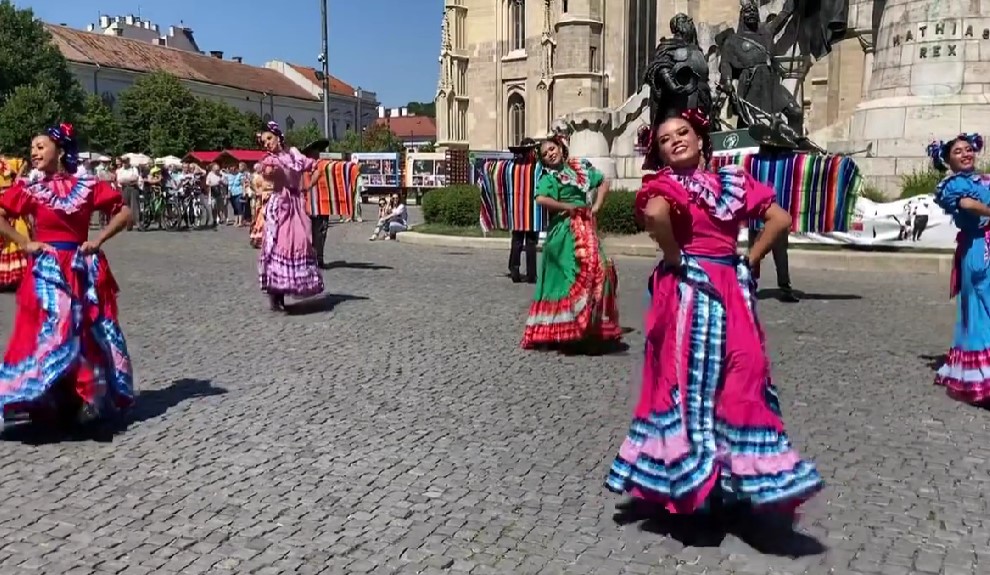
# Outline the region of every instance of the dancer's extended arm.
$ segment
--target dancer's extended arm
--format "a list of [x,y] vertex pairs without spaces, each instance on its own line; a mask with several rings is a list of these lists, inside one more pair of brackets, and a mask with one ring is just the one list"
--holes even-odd
[[643,212],[646,229],[658,244],[663,254],[663,260],[667,265],[675,267],[680,265],[681,249],[674,235],[671,217],[671,207],[669,202],[661,197],[653,197],[647,204]]
[[959,207],[975,215],[982,217],[990,217],[990,206],[972,198],[965,197],[959,200]]
[[756,238],[749,250],[749,259],[751,267],[756,267],[771,250],[773,245],[785,234],[789,233],[791,222],[791,215],[774,202],[766,211],[763,217],[764,223],[763,229]]

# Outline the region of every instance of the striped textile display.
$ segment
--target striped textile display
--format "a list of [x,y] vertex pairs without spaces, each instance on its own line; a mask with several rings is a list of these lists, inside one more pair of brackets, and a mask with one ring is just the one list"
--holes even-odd
[[354,215],[358,191],[359,165],[355,162],[347,162],[339,160],[319,160],[317,163],[316,182],[304,182],[305,187],[308,191],[308,213],[312,216],[333,216],[350,217]]
[[480,223],[485,232],[493,230],[520,231],[545,231],[547,224],[548,212],[535,203],[535,195],[536,185],[542,172],[542,167],[538,162],[518,163],[511,159],[476,156],[472,162],[472,173],[474,182],[481,190],[481,206]]
[[[818,233],[847,232],[855,203],[862,185],[862,178],[858,167],[852,159],[846,156],[822,155],[799,152],[783,152],[772,154],[757,153],[717,154],[712,159],[712,170],[731,164],[740,165],[756,179],[774,188],[778,204],[792,215],[791,233]],[[762,227],[760,222],[750,224],[755,228]]]

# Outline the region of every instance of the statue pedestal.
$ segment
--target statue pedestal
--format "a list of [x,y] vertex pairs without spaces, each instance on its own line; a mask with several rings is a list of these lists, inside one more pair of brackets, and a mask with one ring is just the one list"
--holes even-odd
[[929,164],[924,148],[933,140],[950,137],[961,132],[985,130],[990,126],[990,32],[990,2],[945,3],[936,10],[933,0],[888,0],[878,33],[870,86],[865,99],[856,109],[851,119],[848,140],[829,143],[829,150],[838,153],[860,152],[872,144],[872,155],[856,157],[856,161],[871,182],[891,196],[899,195],[902,177],[927,168]]
[[611,115],[607,110],[592,108],[579,110],[566,116],[565,120],[572,130],[569,150],[571,155],[585,159],[601,171],[607,180],[614,180],[616,176],[615,160],[611,157],[609,143],[606,133],[611,123]]

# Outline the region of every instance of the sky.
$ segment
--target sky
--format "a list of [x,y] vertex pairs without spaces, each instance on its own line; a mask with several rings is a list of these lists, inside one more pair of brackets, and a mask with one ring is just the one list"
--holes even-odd
[[[261,65],[270,60],[282,60],[319,69],[318,56],[321,50],[321,0],[277,0],[266,2],[259,0],[13,0],[16,7],[33,9],[36,16],[47,22],[82,29],[98,20],[100,14],[119,16],[135,14],[164,28],[181,22],[192,29],[201,51],[222,50],[226,57],[241,56],[246,64]],[[400,107],[411,101],[432,101],[436,92],[443,0],[328,0],[330,74],[353,86],[375,92],[380,102],[387,107]]]

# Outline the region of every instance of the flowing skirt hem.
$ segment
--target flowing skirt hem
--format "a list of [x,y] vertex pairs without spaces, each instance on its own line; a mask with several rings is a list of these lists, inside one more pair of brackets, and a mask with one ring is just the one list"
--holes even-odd
[[533,349],[544,345],[573,343],[590,340],[609,341],[621,339],[622,331],[618,319],[617,293],[618,289],[618,277],[612,261],[601,256],[598,240],[590,218],[579,213],[571,218],[570,232],[574,238],[574,255],[578,268],[578,273],[566,296],[559,300],[537,299],[531,304],[521,345],[525,349]]
[[945,364],[936,372],[934,384],[945,388],[948,395],[958,401],[975,405],[982,405],[990,403],[990,349],[969,351],[954,347],[949,350]]

